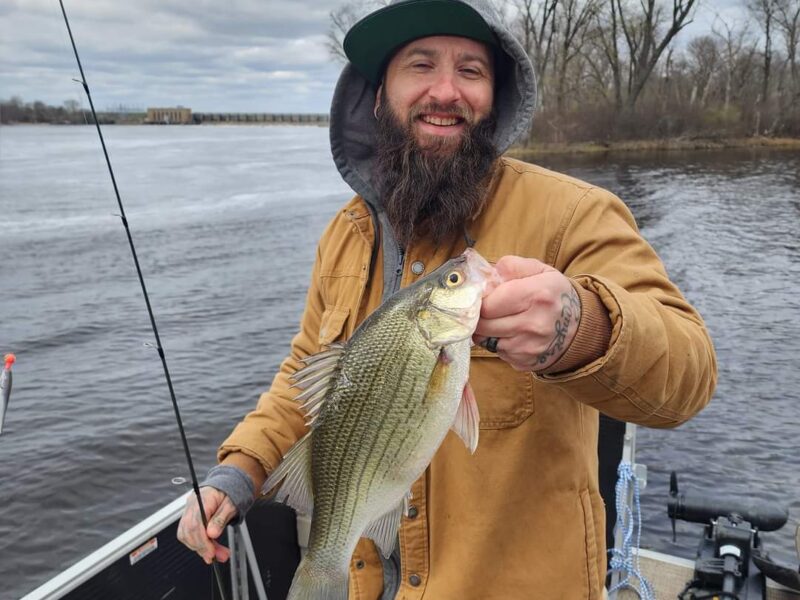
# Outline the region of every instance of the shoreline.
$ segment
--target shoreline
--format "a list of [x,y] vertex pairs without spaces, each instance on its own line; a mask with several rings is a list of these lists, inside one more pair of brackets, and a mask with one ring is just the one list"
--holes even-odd
[[800,150],[800,138],[775,138],[760,136],[756,137],[740,138],[698,137],[689,139],[683,138],[645,140],[632,140],[603,143],[589,142],[561,143],[544,143],[527,147],[513,146],[505,153],[511,157],[518,158],[547,155],[562,155],[577,154],[581,155],[609,153],[690,151],[699,150],[715,150],[753,148],[763,148],[789,150]]
[[[800,150],[800,137],[768,137],[762,136],[744,137],[696,136],[691,138],[670,138],[597,142],[537,143],[527,146],[514,145],[504,153],[510,157],[522,159],[553,155],[581,155],[622,154],[634,152],[658,153],[663,152],[710,151],[732,149],[755,149]],[[102,126],[188,127],[196,126],[205,127],[235,126],[240,127],[256,126],[265,127],[285,126],[298,127],[328,127],[325,123],[289,122],[211,122],[195,124],[181,124],[167,125],[132,122],[104,123],[100,121]],[[0,127],[32,126],[37,127],[51,126],[60,127],[93,126],[93,123],[26,123],[17,122],[13,123],[0,123]]]

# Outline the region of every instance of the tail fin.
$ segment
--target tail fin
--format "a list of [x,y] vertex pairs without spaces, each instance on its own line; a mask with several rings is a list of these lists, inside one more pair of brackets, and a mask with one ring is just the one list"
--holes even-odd
[[314,567],[305,557],[296,570],[287,600],[347,600],[348,594],[348,587],[347,572],[332,574],[328,572],[320,573]]

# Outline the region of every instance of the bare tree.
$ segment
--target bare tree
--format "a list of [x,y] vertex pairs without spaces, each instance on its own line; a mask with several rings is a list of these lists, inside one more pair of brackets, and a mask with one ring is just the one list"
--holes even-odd
[[[588,33],[595,16],[600,10],[600,0],[561,0],[561,10],[556,13],[556,28],[555,32],[558,43],[558,51],[555,55],[555,80],[556,110],[561,114],[564,109],[566,91],[570,86],[574,87],[573,82],[569,81],[568,70],[572,62],[581,55],[589,37]],[[576,77],[580,76],[579,72]]]
[[[626,108],[632,111],[661,56],[678,33],[691,22],[690,15],[697,0],[672,0],[672,15],[666,16],[662,5],[655,0],[640,0],[636,9],[629,3],[624,0],[612,0],[612,4],[616,6],[624,39],[626,43],[630,61],[627,88]],[[666,24],[666,31],[659,37],[659,32]]]
[[777,6],[776,0],[748,0],[748,8],[750,12],[757,21],[764,32],[764,42],[762,76],[762,88],[759,102],[763,105],[767,103],[771,75],[772,63],[772,39],[774,19]]
[[690,106],[698,105],[701,109],[706,106],[709,92],[712,88],[712,78],[717,69],[720,57],[716,40],[710,36],[699,36],[690,41],[687,48],[689,59],[690,76],[692,80],[692,92],[689,102]]
[[730,24],[718,15],[712,27],[712,34],[720,40],[722,66],[724,71],[723,103],[725,111],[729,109],[734,91],[742,89],[749,78],[754,64],[755,47],[750,38],[750,32],[747,25],[739,27],[736,23]]
[[679,32],[691,22],[690,17],[697,0],[672,0],[671,15],[665,13],[663,0],[612,0],[604,4],[607,9],[598,12],[596,33],[598,41],[611,68],[615,91],[615,103],[619,112],[625,109],[632,112],[638,101],[659,60]]
[[595,42],[595,51],[587,53],[586,57],[595,78],[602,79],[605,69],[605,64],[610,73],[613,86],[614,102],[615,107],[618,113],[623,105],[623,58],[619,48],[620,28],[620,20],[616,2],[613,0],[607,4],[607,10],[597,12],[593,38]]
[[791,84],[791,101],[796,101],[800,95],[800,67],[798,63],[798,46],[800,42],[800,0],[776,0],[775,20],[784,42],[784,47],[790,68]]
[[518,19],[517,36],[533,64],[539,88],[542,103],[547,96],[546,87],[546,77],[552,54],[555,22],[555,13],[559,0],[513,0],[518,11]]

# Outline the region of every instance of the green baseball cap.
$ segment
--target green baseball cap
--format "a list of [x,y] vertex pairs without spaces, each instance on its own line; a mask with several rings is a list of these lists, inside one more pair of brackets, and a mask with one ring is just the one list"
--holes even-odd
[[386,6],[368,15],[356,23],[345,36],[343,46],[346,55],[352,64],[373,84],[378,85],[387,62],[396,50],[410,41],[424,37],[439,35],[450,35],[469,38],[495,46],[499,44],[483,17],[471,6],[455,0],[408,0]]

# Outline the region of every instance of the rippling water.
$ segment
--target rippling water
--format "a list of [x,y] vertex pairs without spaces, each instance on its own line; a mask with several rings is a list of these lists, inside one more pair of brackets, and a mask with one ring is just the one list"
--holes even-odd
[[[152,336],[96,135],[90,127],[0,127],[0,354],[13,350],[18,355],[12,403],[0,443],[0,582],[0,598],[18,598],[182,493],[169,481],[187,473],[158,356],[147,345]],[[214,449],[271,379],[299,320],[316,241],[326,222],[351,194],[330,162],[326,129],[291,127],[109,127],[104,130],[150,292],[192,448],[200,473],[212,465]],[[649,466],[650,482],[642,497],[645,522],[644,546],[690,557],[701,528],[680,524],[674,546],[665,512],[669,470],[679,468],[685,490],[702,486],[733,495],[757,495],[789,506],[793,525],[800,519],[800,468],[798,406],[800,395],[800,153],[726,152],[590,159],[548,158],[541,163],[614,190],[632,207],[644,234],[662,256],[672,277],[706,318],[720,357],[720,384],[714,401],[702,415],[675,431],[639,430],[639,461]],[[796,565],[787,529],[765,537],[779,559]]]

